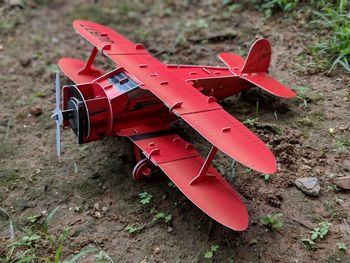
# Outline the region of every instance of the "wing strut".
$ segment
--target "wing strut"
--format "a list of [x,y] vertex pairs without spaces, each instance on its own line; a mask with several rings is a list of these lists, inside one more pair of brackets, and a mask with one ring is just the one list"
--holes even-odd
[[95,47],[93,47],[93,48],[89,57],[89,58],[82,69],[80,70],[78,74],[81,75],[87,75],[95,73],[96,71],[91,68],[91,67],[98,52],[98,49]]
[[190,183],[190,185],[194,185],[194,184],[202,182],[207,180],[207,179],[215,177],[214,175],[207,174],[207,172],[217,151],[219,149],[213,145],[205,161],[202,166],[198,175],[194,178],[192,180]]

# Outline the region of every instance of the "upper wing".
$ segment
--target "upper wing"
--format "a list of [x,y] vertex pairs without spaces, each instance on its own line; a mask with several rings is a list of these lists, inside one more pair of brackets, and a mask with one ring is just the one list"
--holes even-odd
[[[183,119],[220,150],[245,165],[253,169],[263,173],[274,173],[276,170],[276,162],[275,158],[266,145],[247,128],[232,116],[222,109],[222,107],[211,98],[204,95],[192,87],[192,85],[179,78],[170,71],[165,66],[149,55],[135,55],[131,56],[119,55],[110,55],[110,57],[124,67],[128,72],[137,77],[140,82],[142,87],[149,90],[169,107],[169,109]],[[139,65],[147,65],[140,68]]]
[[[145,51],[138,53],[138,46],[133,44],[117,33],[103,26],[89,22],[83,21],[74,21],[74,27],[86,31],[79,32],[88,38],[90,42],[95,43],[97,47],[102,48],[103,53],[108,56],[119,65],[124,67],[129,74],[133,75],[143,89],[148,89],[156,96],[174,113],[182,118],[214,145],[232,158],[253,169],[263,173],[271,173],[275,172],[277,167],[275,158],[267,146],[261,140],[242,124],[222,109],[220,105],[216,103],[214,98],[205,96],[199,91],[193,88],[191,84],[178,77],[163,64],[155,58]],[[100,36],[108,40],[110,47],[106,49],[103,48]]]
[[209,168],[208,173],[212,176],[200,183],[194,184],[189,184],[198,174],[204,162],[204,160],[193,147],[188,147],[189,144],[174,133],[161,136],[135,136],[129,137],[143,152],[152,162],[156,164],[192,202],[208,215],[220,223],[236,231],[242,231],[246,229],[248,225],[248,216],[247,209],[242,201],[240,196],[213,167]]

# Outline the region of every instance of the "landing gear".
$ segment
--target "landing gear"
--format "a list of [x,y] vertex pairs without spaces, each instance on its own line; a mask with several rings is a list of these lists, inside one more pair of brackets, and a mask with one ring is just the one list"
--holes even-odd
[[140,180],[151,176],[152,173],[156,170],[157,170],[157,167],[153,164],[146,158],[145,158],[141,160],[135,165],[135,166],[133,170],[133,180]]

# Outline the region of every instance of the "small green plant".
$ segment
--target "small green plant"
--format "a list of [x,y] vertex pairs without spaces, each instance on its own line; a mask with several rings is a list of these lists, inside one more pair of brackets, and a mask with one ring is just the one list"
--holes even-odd
[[254,238],[250,240],[249,244],[250,246],[254,246],[255,245],[259,243],[257,242],[259,242],[257,238]]
[[314,249],[315,243],[315,242],[310,239],[302,239],[300,240],[302,245],[308,250],[310,250],[310,251]]
[[176,186],[171,180],[169,183],[168,181],[168,186],[174,188],[176,188]]
[[154,208],[153,212],[156,212],[152,220],[140,226],[128,226],[126,229],[127,232],[131,234],[135,234],[140,232],[146,228],[150,227],[154,225],[159,222],[164,221],[162,222],[168,223],[172,220],[172,216],[173,215],[162,212],[157,212]]
[[212,259],[217,251],[218,251],[219,247],[218,245],[213,245],[209,248],[210,249],[206,251],[204,255],[204,258],[208,259]]
[[132,234],[137,232],[138,230],[138,228],[131,226],[129,226],[125,229],[129,232],[128,233]]
[[261,224],[262,224],[268,227],[272,230],[279,230],[283,228],[283,224],[282,219],[283,214],[281,213],[276,213],[274,214],[268,214],[261,217],[260,216],[260,220]]
[[347,248],[346,244],[341,242],[339,242],[338,244],[337,242],[337,247],[339,251],[343,251],[346,252]]
[[340,191],[337,185],[333,184],[332,184],[327,187],[327,191],[339,192]]
[[308,100],[307,93],[309,89],[308,87],[302,86],[294,86],[293,88],[296,92],[297,90],[297,98],[302,101],[305,108],[309,107],[308,106]]
[[271,177],[271,174],[260,174],[261,178],[262,176],[267,183],[270,179]]
[[171,221],[172,219],[172,215],[170,214],[166,214],[162,212],[160,212],[156,214],[155,217],[156,220],[164,220],[165,223],[167,223]]
[[152,200],[153,196],[147,192],[142,192],[139,194],[140,202],[143,206],[144,205],[150,204]]
[[344,203],[344,200],[338,197],[335,197],[335,200],[336,204],[340,205],[340,204]]
[[331,223],[327,222],[324,221],[324,222],[319,223],[319,226],[315,228],[310,232],[311,234],[311,240],[314,241],[318,239],[322,239],[328,234]]
[[252,119],[248,118],[247,120],[243,121],[244,124],[251,128],[255,127],[257,126],[258,118],[254,118]]

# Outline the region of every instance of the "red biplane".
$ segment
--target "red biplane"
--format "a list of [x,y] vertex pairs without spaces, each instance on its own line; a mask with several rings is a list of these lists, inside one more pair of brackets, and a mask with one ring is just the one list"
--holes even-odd
[[[166,65],[159,61],[146,51],[142,44],[135,44],[111,29],[96,23],[80,20],[73,22],[74,29],[94,46],[87,62],[73,58],[61,58],[58,67],[76,84],[63,87],[63,109],[60,111],[60,88],[58,74],[56,78],[56,107],[53,117],[57,124],[57,151],[60,155],[60,126],[70,126],[78,138],[78,143],[85,143],[95,141],[107,136],[127,136],[134,144],[137,163],[133,172],[133,179],[141,179],[150,175],[156,168],[160,168],[187,197],[204,212],[222,225],[237,231],[245,230],[248,225],[248,216],[247,209],[240,196],[229,184],[210,164],[218,149],[242,164],[261,173],[276,173],[276,159],[267,146],[239,121],[225,111],[217,102],[252,87],[257,86],[274,95],[285,98],[293,98],[296,94],[268,75],[268,70],[271,58],[271,46],[267,39],[259,39],[252,45],[246,60],[233,53],[222,53],[218,56],[228,67],[176,65]],[[180,117],[213,145],[207,157],[203,158],[192,145],[181,138],[171,128],[171,123]],[[115,69],[106,73],[92,64],[98,52],[108,57],[116,63]]]

